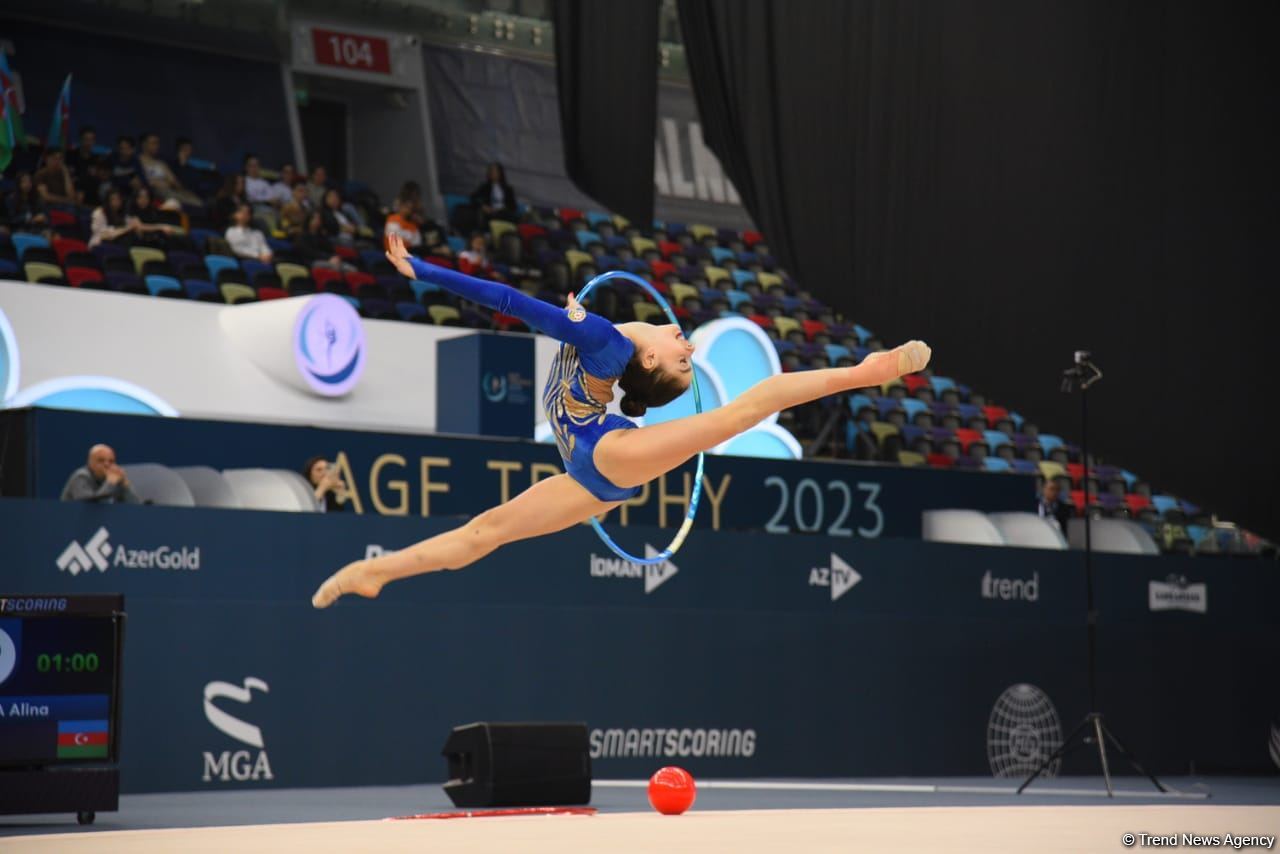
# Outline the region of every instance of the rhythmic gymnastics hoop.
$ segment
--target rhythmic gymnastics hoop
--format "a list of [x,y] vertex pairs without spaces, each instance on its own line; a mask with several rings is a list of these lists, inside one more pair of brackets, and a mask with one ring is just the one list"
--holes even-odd
[[[669,545],[652,558],[642,558],[629,554],[616,543],[604,529],[596,517],[591,518],[591,524],[599,538],[617,555],[625,560],[641,565],[657,565],[665,562],[680,549],[691,529],[698,506],[702,487],[705,452],[698,452],[697,463],[693,490],[687,514],[679,530]],[[597,285],[612,279],[624,279],[639,286],[653,298],[672,323],[679,325],[679,321],[663,296],[647,280],[626,271],[611,271],[593,277],[576,296],[582,302]],[[703,413],[701,398],[695,369],[691,375],[691,385],[693,392],[695,413]]]

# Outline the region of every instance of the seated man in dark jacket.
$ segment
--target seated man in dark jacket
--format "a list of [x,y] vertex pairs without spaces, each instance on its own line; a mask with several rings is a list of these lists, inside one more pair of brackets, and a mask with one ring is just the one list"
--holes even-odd
[[90,449],[86,465],[73,472],[62,491],[61,501],[81,501],[97,503],[140,503],[140,499],[133,491],[125,471],[117,464],[114,450],[107,445],[97,444]]

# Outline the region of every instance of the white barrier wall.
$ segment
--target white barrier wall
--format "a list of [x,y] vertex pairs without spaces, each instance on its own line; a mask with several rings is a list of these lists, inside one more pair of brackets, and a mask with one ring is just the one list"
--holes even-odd
[[[338,397],[324,396],[299,378],[293,355],[301,327],[300,310],[317,296],[236,306],[91,291],[0,280],[0,375],[3,406],[58,405],[70,389],[100,389],[102,394],[126,395],[157,412],[215,419],[297,423],[346,428],[433,432],[436,424],[436,341],[474,332],[462,328],[358,319],[365,359],[358,382]],[[557,344],[539,335],[536,348],[536,383],[541,388]],[[338,323],[334,335],[339,349],[352,343],[341,339],[347,330]]]

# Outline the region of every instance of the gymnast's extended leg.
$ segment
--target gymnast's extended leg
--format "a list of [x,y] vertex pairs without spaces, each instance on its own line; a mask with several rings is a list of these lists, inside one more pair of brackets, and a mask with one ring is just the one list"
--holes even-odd
[[621,503],[600,501],[565,473],[539,482],[509,501],[482,513],[461,526],[423,541],[401,551],[351,563],[327,579],[314,594],[312,604],[318,608],[327,607],[341,595],[352,594],[373,598],[390,581],[444,569],[460,569],[480,559],[505,544],[562,530],[608,511]]

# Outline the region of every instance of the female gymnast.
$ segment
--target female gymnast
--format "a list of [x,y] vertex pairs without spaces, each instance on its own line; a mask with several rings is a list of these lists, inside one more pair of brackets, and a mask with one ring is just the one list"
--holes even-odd
[[644,484],[753,426],[771,414],[830,394],[876,385],[926,367],[932,351],[925,343],[913,340],[893,350],[869,355],[860,365],[783,374],[767,378],[727,404],[708,412],[640,428],[627,418],[606,412],[616,380],[625,394],[620,403],[623,414],[634,417],[673,400],[691,385],[693,347],[676,325],[659,326],[641,322],[614,324],[585,310],[571,294],[563,310],[502,284],[476,279],[411,257],[398,236],[391,236],[387,257],[402,275],[434,283],[464,298],[517,318],[562,342],[543,393],[543,406],[555,436],[566,472],[538,482],[508,502],[479,514],[464,525],[394,553],[352,562],[328,578],[313,595],[312,605],[324,609],[345,593],[374,598],[388,582],[429,572],[466,567],[506,544],[559,531],[605,513],[638,493]]

